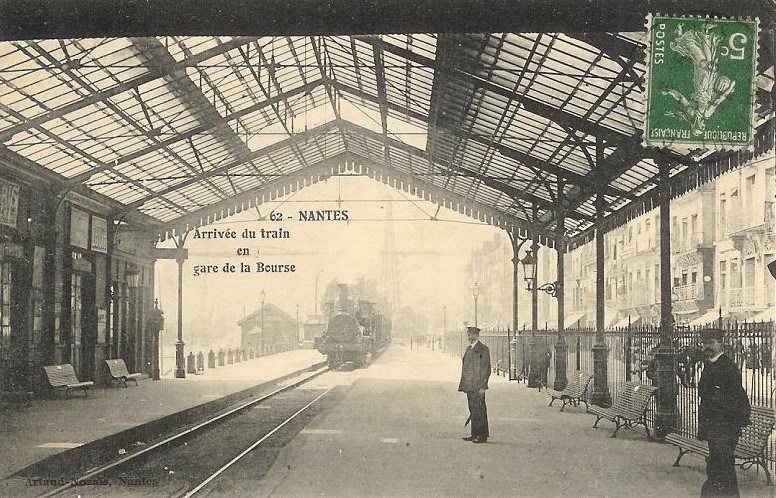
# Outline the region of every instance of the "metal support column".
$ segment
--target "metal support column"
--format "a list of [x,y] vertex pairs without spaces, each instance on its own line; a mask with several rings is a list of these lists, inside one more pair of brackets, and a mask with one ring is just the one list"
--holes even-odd
[[567,372],[568,346],[565,335],[564,266],[565,246],[565,211],[563,205],[565,201],[564,190],[564,183],[562,177],[558,177],[557,210],[557,218],[555,242],[557,258],[557,274],[555,292],[555,296],[557,300],[557,339],[555,345],[555,368],[554,389],[559,391],[565,389],[568,383]]
[[[538,232],[533,229],[532,236],[532,244],[531,249],[536,259],[536,265],[534,271],[534,284],[531,288],[531,306],[532,336],[529,343],[530,357],[530,362],[528,383],[528,387],[541,387],[541,374],[540,370],[544,368],[543,352],[536,342],[536,334],[538,327],[538,285],[535,283],[538,278],[538,252],[539,248],[538,237]],[[534,204],[534,221],[536,218],[536,207]]]
[[185,260],[184,245],[187,233],[180,236],[175,240],[178,253],[176,259],[178,265],[177,310],[177,340],[175,345],[176,349],[176,363],[175,378],[185,378],[186,374],[182,325],[183,319],[182,285],[183,265]]
[[677,388],[676,381],[675,352],[673,346],[673,322],[671,300],[670,220],[670,164],[665,160],[658,160],[660,197],[659,202],[660,226],[660,279],[661,313],[660,342],[658,350],[655,356],[658,386],[657,397],[657,406],[655,416],[655,433],[657,438],[662,439],[678,424],[678,411],[676,399]]
[[605,325],[604,264],[604,233],[602,228],[605,202],[603,194],[598,191],[596,199],[596,221],[597,225],[595,235],[596,257],[596,329],[595,342],[592,349],[593,357],[594,385],[591,397],[591,402],[596,405],[606,407],[611,406],[611,395],[608,388],[608,372],[607,365],[608,350],[605,340],[604,331]]
[[[518,378],[517,369],[517,348],[518,342],[517,338],[519,327],[519,310],[518,306],[519,278],[520,249],[528,239],[523,239],[518,242],[518,235],[514,227],[512,230],[508,231],[513,251],[513,256],[512,260],[513,266],[513,296],[512,319],[512,337],[509,345],[510,349],[510,370],[509,379],[513,380]],[[525,356],[521,362],[522,373],[525,374],[526,365],[525,364]]]

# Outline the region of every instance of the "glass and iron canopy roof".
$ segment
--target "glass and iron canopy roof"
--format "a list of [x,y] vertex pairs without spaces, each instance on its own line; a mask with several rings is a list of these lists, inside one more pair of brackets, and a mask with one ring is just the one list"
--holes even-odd
[[[657,179],[656,151],[642,147],[646,32],[571,34],[556,33],[420,34],[332,36],[99,38],[0,42],[0,149],[61,175],[63,189],[78,184],[119,202],[123,211],[142,213],[158,232],[195,226],[240,198],[295,181],[342,163],[400,178],[440,198],[445,192],[464,203],[483,207],[517,227],[532,227],[546,234],[555,233],[559,209],[564,213],[564,231],[571,239],[584,237],[595,224],[595,198],[602,195],[609,222],[651,207]],[[757,128],[759,149],[773,148],[774,54],[762,52],[757,72]],[[707,165],[732,162],[729,151],[689,150],[677,153],[659,152],[672,161],[672,175],[689,190]],[[739,162],[762,150],[735,154]],[[672,195],[683,193],[674,185]]]

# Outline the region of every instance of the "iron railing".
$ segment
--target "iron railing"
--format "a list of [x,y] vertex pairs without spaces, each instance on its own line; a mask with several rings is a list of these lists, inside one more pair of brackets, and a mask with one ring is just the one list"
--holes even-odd
[[[753,405],[776,408],[776,371],[774,367],[774,332],[776,328],[773,322],[746,323],[727,322],[719,324],[725,331],[725,352],[740,366],[743,385]],[[651,324],[606,330],[603,336],[608,349],[607,362],[607,385],[614,400],[627,380],[651,383],[651,367],[659,342],[660,330]],[[530,367],[531,344],[541,352],[538,357],[551,360],[539,366],[539,378],[544,385],[553,386],[555,377],[557,331],[544,329],[534,334],[521,330],[513,337],[511,331],[504,330],[483,332],[479,338],[491,349],[492,365],[500,364],[500,373],[517,380],[527,379]],[[677,327],[672,346],[676,355],[678,425],[674,431],[688,435],[696,436],[698,399],[696,386],[703,369],[703,354],[700,348],[700,327]],[[593,372],[593,360],[592,349],[595,343],[595,330],[582,328],[565,330],[564,337],[568,347],[566,362],[567,372],[578,370]],[[445,343],[446,352],[459,357],[467,344],[465,334],[463,330],[448,332]],[[776,469],[776,437],[772,436],[766,450],[766,457],[772,470]],[[646,414],[648,425],[654,429],[655,399]],[[504,371],[504,365],[511,365],[511,370]],[[515,346],[510,352],[510,343],[513,339]]]

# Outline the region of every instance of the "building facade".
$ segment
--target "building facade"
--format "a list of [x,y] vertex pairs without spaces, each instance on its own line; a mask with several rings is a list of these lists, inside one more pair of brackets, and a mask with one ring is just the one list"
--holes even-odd
[[271,303],[264,303],[261,307],[237,322],[241,329],[241,347],[247,351],[251,349],[260,356],[282,352],[298,348],[298,328],[296,319]]
[[153,305],[154,239],[149,233],[138,230],[137,216],[117,214],[118,203],[104,196],[63,186],[59,177],[33,164],[29,164],[10,153],[1,153],[0,158],[0,385],[0,390],[34,390],[42,387],[40,374],[42,365],[71,363],[80,380],[93,380],[99,384],[105,380],[104,359],[123,358],[130,370],[150,374],[156,338],[147,322]]
[[[672,307],[674,322],[679,325],[706,325],[720,318],[739,321],[773,320],[776,303],[776,281],[766,266],[776,259],[776,174],[774,170],[776,158],[772,152],[672,200],[670,212]],[[641,323],[658,325],[660,321],[660,220],[658,210],[651,210],[604,234],[604,276],[605,326],[610,327]],[[512,274],[512,248],[505,233],[472,253],[467,271],[467,293],[477,282],[479,323],[511,324]],[[565,328],[595,327],[596,279],[595,242],[590,242],[565,254]],[[543,246],[537,259],[537,279],[539,284],[554,281],[556,273],[556,252]],[[557,327],[556,301],[540,292],[538,311],[539,329]],[[521,276],[518,304],[519,321],[530,327],[530,297]],[[473,299],[469,313],[473,317]]]

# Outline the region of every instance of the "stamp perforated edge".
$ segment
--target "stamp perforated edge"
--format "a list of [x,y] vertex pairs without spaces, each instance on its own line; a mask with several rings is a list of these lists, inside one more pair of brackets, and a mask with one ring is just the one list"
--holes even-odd
[[[757,94],[756,89],[757,71],[760,55],[760,22],[759,17],[743,17],[735,18],[715,16],[685,15],[672,15],[657,13],[648,13],[645,24],[646,36],[645,61],[645,90],[643,94],[644,116],[642,122],[642,146],[649,149],[666,149],[681,153],[687,153],[698,150],[730,151],[743,150],[754,151],[755,144],[756,122]],[[731,144],[720,141],[711,141],[700,144],[696,142],[685,142],[678,140],[649,141],[648,137],[649,125],[649,98],[651,74],[652,39],[651,35],[654,18],[688,19],[695,20],[701,19],[736,22],[741,21],[754,22],[754,30],[755,36],[753,53],[755,58],[752,65],[752,69],[751,102],[749,129],[750,141],[746,144]]]

